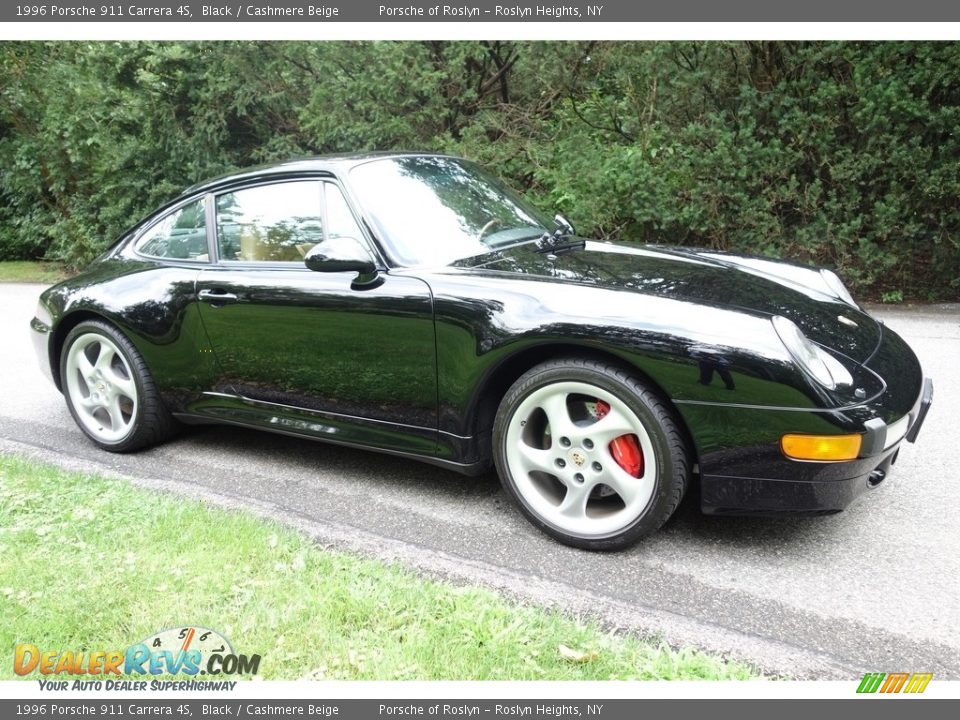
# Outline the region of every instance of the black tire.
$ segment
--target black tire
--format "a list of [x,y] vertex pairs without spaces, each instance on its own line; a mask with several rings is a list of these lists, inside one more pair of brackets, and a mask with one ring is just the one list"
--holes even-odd
[[[685,494],[691,473],[691,455],[685,435],[669,406],[639,379],[618,365],[577,357],[566,357],[546,362],[529,370],[512,385],[501,401],[494,423],[492,443],[494,461],[504,489],[531,523],[547,534],[567,545],[587,550],[617,550],[626,548],[658,530],[673,514]],[[565,482],[538,469],[525,471],[517,453],[508,453],[508,434],[517,442],[517,433],[543,434],[544,440],[543,458],[556,464],[556,474],[582,469],[580,484],[591,467],[590,460],[611,460],[609,450],[601,457],[590,439],[582,440],[587,451],[578,452],[564,436],[555,441],[549,417],[536,404],[538,398],[561,397],[565,409],[584,395],[566,391],[584,384],[595,388],[597,400],[604,394],[611,401],[619,399],[622,419],[639,420],[646,435],[646,447],[654,456],[656,473],[651,485],[647,468],[642,471],[637,482],[646,482],[645,491],[630,502],[616,498],[625,504],[623,510],[603,511],[599,518],[608,518],[620,511],[624,525],[611,531],[590,532],[592,507],[604,500],[602,492],[617,494],[600,480],[593,480],[592,489],[582,492],[584,514],[562,527],[554,519],[567,522],[558,514],[572,488],[569,477]],[[588,416],[571,427],[576,432],[590,433],[590,424],[600,421]],[[556,491],[558,508],[555,512],[537,493],[545,497]],[[537,411],[543,413],[548,430],[535,429]],[[603,468],[601,461],[591,465],[599,474]],[[566,451],[577,465],[563,460]],[[568,442],[562,451],[561,441]],[[537,408],[528,416],[530,407]]]
[[[78,426],[96,445],[105,450],[120,453],[131,452],[158,444],[173,436],[179,425],[163,404],[151,374],[143,358],[132,343],[115,327],[103,321],[92,320],[80,323],[69,332],[63,344],[60,359],[61,386],[68,408]],[[77,396],[73,389],[81,386],[81,379],[68,378],[68,359],[76,342],[91,343],[99,342],[92,336],[105,339],[99,349],[111,344],[123,361],[114,363],[115,369],[124,371],[116,376],[123,380],[132,381],[136,396],[132,399],[120,393],[122,400],[133,411],[124,417],[115,437],[106,437],[107,430],[97,433],[91,414],[76,406]],[[128,367],[130,378],[125,376]]]

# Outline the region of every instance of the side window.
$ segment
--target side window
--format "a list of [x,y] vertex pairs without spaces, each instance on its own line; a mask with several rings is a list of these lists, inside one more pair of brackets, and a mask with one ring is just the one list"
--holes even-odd
[[221,260],[250,262],[255,261],[273,262],[300,261],[309,249],[321,240],[323,232],[321,192],[321,181],[299,181],[254,187],[220,195],[216,202],[217,241]]
[[352,237],[365,244],[361,230],[350,209],[339,187],[332,183],[326,183],[327,216],[327,236],[332,238],[341,237]]
[[205,224],[204,201],[201,199],[172,212],[151,227],[137,242],[135,246],[136,251],[144,255],[160,258],[179,259],[205,261],[209,261]]

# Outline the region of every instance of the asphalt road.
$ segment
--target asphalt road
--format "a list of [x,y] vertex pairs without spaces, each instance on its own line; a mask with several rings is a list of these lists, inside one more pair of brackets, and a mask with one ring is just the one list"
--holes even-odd
[[172,443],[136,455],[118,456],[97,450],[77,429],[56,389],[40,374],[27,333],[40,286],[0,285],[0,364],[0,450],[28,454],[70,467],[116,473],[140,485],[207,499],[221,505],[247,508],[299,528],[322,543],[394,560],[427,573],[495,587],[527,602],[555,606],[677,645],[690,644],[746,660],[767,671],[805,678],[858,678],[866,671],[926,671],[940,678],[960,679],[960,514],[956,504],[959,474],[952,456],[960,399],[960,306],[937,306],[914,311],[878,309],[877,314],[912,344],[936,386],[935,403],[916,445],[906,445],[890,478],[848,511],[828,518],[768,519],[707,518],[699,514],[696,496],[688,496],[675,516],[659,534],[623,554],[595,554],[563,547],[535,531],[507,502],[494,475],[471,479],[412,461],[234,428],[194,428]]

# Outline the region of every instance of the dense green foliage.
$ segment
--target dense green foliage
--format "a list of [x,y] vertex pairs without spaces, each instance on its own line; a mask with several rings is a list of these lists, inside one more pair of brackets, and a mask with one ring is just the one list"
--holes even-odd
[[423,149],[453,152],[485,162],[546,209],[564,212],[584,235],[705,246],[779,256],[833,266],[862,295],[956,300],[960,292],[960,45],[953,43],[512,43],[508,42],[242,43],[136,43],[4,43],[0,54],[0,259],[47,257],[79,264],[89,259],[143,214],[196,181],[242,166],[310,154],[369,149]]

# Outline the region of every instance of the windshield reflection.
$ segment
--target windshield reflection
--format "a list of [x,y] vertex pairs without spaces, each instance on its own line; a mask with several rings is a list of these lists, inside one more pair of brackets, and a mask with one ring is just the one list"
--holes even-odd
[[490,250],[538,238],[548,227],[548,221],[511,191],[473,163],[446,157],[400,157],[374,160],[353,168],[350,173],[353,189],[366,213],[378,227],[399,262],[409,265],[442,264],[484,253]]

